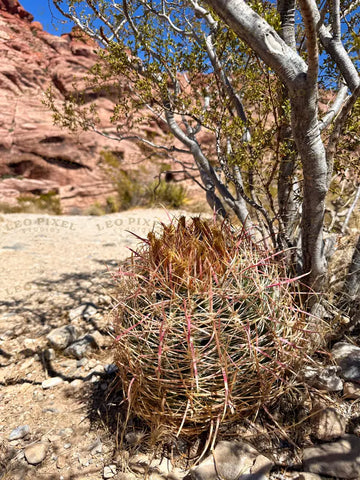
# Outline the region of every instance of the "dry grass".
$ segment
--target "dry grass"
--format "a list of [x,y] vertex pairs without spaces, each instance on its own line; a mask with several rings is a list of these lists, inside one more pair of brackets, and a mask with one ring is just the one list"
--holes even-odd
[[115,342],[115,359],[130,410],[145,421],[154,430],[164,429],[175,435],[184,434],[190,436],[208,430],[215,439],[218,426],[239,420],[250,414],[256,414],[263,405],[269,406],[296,384],[296,374],[318,346],[319,332],[313,327],[320,324],[300,309],[295,302],[294,283],[287,278],[286,269],[279,255],[272,255],[253,243],[244,231],[233,232],[229,225],[193,218],[190,222],[181,217],[178,221],[162,227],[161,234],[149,233],[125,270],[119,272],[118,304],[114,312],[117,335]]

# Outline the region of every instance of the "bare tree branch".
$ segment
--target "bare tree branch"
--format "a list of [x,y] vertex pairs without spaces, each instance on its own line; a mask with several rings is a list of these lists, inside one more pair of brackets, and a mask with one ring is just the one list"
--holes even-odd
[[314,86],[317,85],[319,62],[319,55],[317,41],[317,34],[315,16],[316,18],[316,11],[308,0],[298,0],[300,6],[303,19],[305,27],[305,34],[307,38],[308,67],[307,76],[311,81]]
[[347,93],[348,89],[346,85],[342,85],[339,90],[335,99],[331,107],[323,117],[319,121],[319,125],[320,131],[324,130],[328,127],[339,112],[343,105],[347,97]]
[[327,180],[327,186],[330,186],[333,170],[333,163],[337,145],[340,137],[341,131],[348,116],[355,103],[360,95],[360,83],[349,98],[347,99],[335,121],[333,130],[330,136],[326,150],[328,167]]

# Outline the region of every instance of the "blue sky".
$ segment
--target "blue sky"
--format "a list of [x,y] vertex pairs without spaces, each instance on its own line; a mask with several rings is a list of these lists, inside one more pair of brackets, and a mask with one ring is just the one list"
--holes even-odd
[[71,26],[69,23],[65,24],[62,24],[60,14],[53,5],[52,0],[19,0],[20,3],[26,10],[34,15],[36,21],[38,21],[43,24],[44,29],[50,33],[57,35],[71,31]]

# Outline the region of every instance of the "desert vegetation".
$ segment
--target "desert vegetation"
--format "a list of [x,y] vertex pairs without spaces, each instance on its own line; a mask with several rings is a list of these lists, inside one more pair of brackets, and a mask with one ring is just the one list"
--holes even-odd
[[[73,130],[82,128],[120,141],[132,139],[143,145],[144,157],[160,151],[201,187],[215,217],[215,222],[182,219],[164,227],[160,234],[150,233],[117,278],[119,285],[113,315],[115,330],[114,350],[120,381],[129,412],[143,419],[155,431],[163,429],[174,437],[207,432],[207,447],[213,446],[220,428],[251,415],[256,418],[260,410],[268,411],[303,383],[302,371],[312,362],[326,359],[326,341],[341,335],[344,325],[353,326],[358,299],[346,279],[341,283],[343,291],[330,292],[328,263],[340,238],[357,220],[356,206],[359,199],[359,169],[356,157],[359,146],[359,44],[357,35],[359,12],[354,3],[345,1],[322,5],[311,0],[267,2],[222,1],[218,0],[103,2],[54,0],[59,11],[99,44],[99,60],[86,79],[87,88],[113,92],[112,130],[99,130],[95,101],[91,103],[80,89],[60,103],[49,89],[45,102],[52,109],[56,123]],[[111,169],[118,187],[118,204],[128,207],[144,195],[144,186],[120,167]],[[181,203],[182,190],[167,192],[167,184],[161,180],[149,190]],[[154,136],[144,134],[143,126],[151,122],[161,124],[167,134],[160,145]],[[357,248],[350,262],[351,284],[359,278]],[[342,221],[335,209],[345,209]],[[306,386],[303,398],[312,398]],[[304,416],[294,419],[295,425],[304,420]]]

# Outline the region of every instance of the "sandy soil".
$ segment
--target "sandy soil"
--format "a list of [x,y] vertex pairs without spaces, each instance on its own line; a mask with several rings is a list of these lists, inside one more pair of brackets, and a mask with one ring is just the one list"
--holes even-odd
[[[129,256],[129,248],[134,248],[138,241],[129,231],[143,237],[152,229],[155,221],[168,221],[170,214],[160,209],[131,211],[99,217],[65,216],[57,217],[33,214],[13,214],[0,216],[0,479],[102,479],[105,466],[115,463],[118,473],[111,478],[122,478],[116,456],[115,434],[108,420],[104,399],[113,379],[106,369],[111,362],[111,353],[107,348],[111,342],[107,312],[111,307],[112,300],[109,295],[114,285],[111,274],[116,271],[119,262]],[[83,334],[101,333],[98,348],[79,360],[50,350],[46,336],[53,329],[71,323]],[[47,451],[45,459],[35,466],[29,464],[24,453],[29,445],[44,443]],[[31,431],[23,438],[10,441],[9,436],[14,428],[27,424]],[[48,389],[43,388],[42,381],[56,376],[61,377],[61,384]],[[88,307],[93,308],[89,314],[84,313]]]

